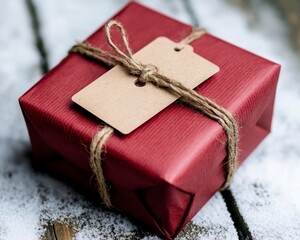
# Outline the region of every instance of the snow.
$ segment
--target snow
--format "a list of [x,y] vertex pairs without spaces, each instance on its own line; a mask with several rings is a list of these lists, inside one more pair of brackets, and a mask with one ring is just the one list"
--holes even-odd
[[[119,213],[108,211],[93,203],[67,185],[43,173],[36,171],[32,168],[28,154],[30,147],[25,125],[16,99],[38,80],[41,74],[39,68],[39,56],[35,48],[33,35],[26,6],[22,0],[4,2],[0,10],[0,43],[3,47],[0,56],[0,109],[1,113],[0,122],[0,239],[39,239],[44,232],[44,227],[51,220],[67,221],[75,230],[75,239],[160,239],[155,235],[145,230],[138,224]],[[249,158],[236,174],[231,188],[240,210],[255,239],[297,239],[300,235],[300,193],[299,189],[300,177],[298,173],[300,166],[300,115],[296,108],[300,105],[300,84],[298,80],[300,72],[299,56],[295,55],[288,38],[288,29],[277,13],[265,3],[253,4],[256,12],[254,21],[252,15],[230,4],[233,1],[212,0],[208,3],[192,0],[193,8],[197,13],[201,25],[206,27],[210,32],[248,50],[282,64],[282,71],[278,88],[272,133]],[[96,0],[85,1],[81,0],[35,0],[41,20],[42,33],[49,56],[50,65],[54,66],[66,53],[69,48],[77,40],[82,40],[125,4],[126,0],[115,0],[104,3]],[[221,195],[217,193],[187,226],[186,231],[181,234],[178,239],[238,239],[236,231]],[[184,8],[183,1],[144,0],[145,4],[187,23],[192,21]]]

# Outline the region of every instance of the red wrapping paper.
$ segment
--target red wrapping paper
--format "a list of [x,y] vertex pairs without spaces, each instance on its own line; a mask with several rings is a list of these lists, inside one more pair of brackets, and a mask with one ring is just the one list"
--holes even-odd
[[[175,102],[127,136],[115,132],[106,143],[106,153],[103,167],[107,181],[111,187],[111,195],[113,206],[138,219],[170,239],[174,238],[186,224],[203,206],[221,186],[225,179],[226,137],[222,128],[219,124],[187,107]],[[34,86],[20,98],[20,103],[28,128],[32,144],[33,153],[36,159],[51,169],[70,179],[75,183],[87,189],[97,197],[96,184],[89,182],[92,174],[89,164],[89,154],[85,146],[89,146],[91,140],[100,128],[101,121],[70,101],[72,96],[104,73],[109,70],[106,66],[87,59],[77,54],[69,54],[65,59],[46,75]],[[221,71],[194,89],[199,93],[210,98],[233,113],[239,125],[239,165],[270,131],[274,99],[277,81],[280,69],[279,65],[234,46],[209,34],[206,34],[191,44],[195,52],[219,66]],[[191,33],[191,27],[132,2],[112,18],[122,23],[127,31],[133,52],[137,51],[159,36],[165,36],[174,41],[179,41]],[[104,27],[102,27],[87,39],[90,44],[109,51],[105,38]],[[117,40],[121,41],[118,36],[113,36]]]

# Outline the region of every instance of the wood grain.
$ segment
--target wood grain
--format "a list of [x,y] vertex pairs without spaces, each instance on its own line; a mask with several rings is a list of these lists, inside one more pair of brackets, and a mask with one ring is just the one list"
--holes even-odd
[[54,221],[48,223],[45,231],[44,236],[42,236],[41,240],[72,240],[74,236],[74,232],[72,228],[69,224],[56,221]]

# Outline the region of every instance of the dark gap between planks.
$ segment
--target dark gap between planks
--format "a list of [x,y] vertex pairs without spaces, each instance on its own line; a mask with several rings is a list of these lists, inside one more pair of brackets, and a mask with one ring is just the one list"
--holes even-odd
[[186,12],[187,12],[190,18],[191,22],[193,26],[198,27],[200,26],[200,22],[194,10],[193,11],[193,7],[192,4],[190,0],[182,0],[182,2]]
[[239,239],[242,240],[252,240],[253,238],[251,233],[249,230],[248,226],[242,216],[239,210],[235,199],[231,191],[231,190],[228,189],[224,191],[221,191],[221,194],[224,200],[228,210],[230,214],[233,221],[235,227],[237,231]]
[[49,70],[48,58],[46,48],[45,50],[45,45],[41,35],[40,28],[40,23],[39,18],[37,13],[36,8],[33,2],[33,0],[24,0],[26,1],[26,5],[31,19],[31,24],[33,31],[35,39],[35,44],[40,56],[40,67],[43,74],[47,73]]

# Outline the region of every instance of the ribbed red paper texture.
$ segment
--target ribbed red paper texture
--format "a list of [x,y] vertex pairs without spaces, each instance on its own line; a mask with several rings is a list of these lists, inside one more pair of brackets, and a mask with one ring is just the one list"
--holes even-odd
[[[111,187],[112,201],[117,208],[142,221],[170,239],[175,237],[184,226],[201,208],[220,187],[225,178],[226,137],[222,128],[219,124],[177,102],[176,102],[148,121],[129,135],[115,134],[109,138],[106,144],[106,154],[103,166],[106,178]],[[105,66],[75,54],[71,54],[19,99],[29,131],[35,157],[42,163],[71,179],[77,184],[89,189],[97,196],[95,185],[89,183],[92,173],[89,166],[89,154],[86,149],[95,133],[100,129],[101,122],[86,111],[72,103],[71,96],[99,77],[109,69]],[[219,66],[221,71],[195,89],[198,93],[210,98],[233,113],[239,125],[239,162],[241,163],[268,133],[270,129],[275,91],[280,68],[278,65],[221,40],[209,34],[206,34],[191,44],[195,52]],[[123,24],[128,34],[131,47],[134,53],[159,36],[165,36],[174,41],[179,41],[190,33],[191,27],[146,8],[136,3],[130,3],[114,17]],[[87,39],[93,46],[109,50],[104,34],[104,28],[102,27]]]

